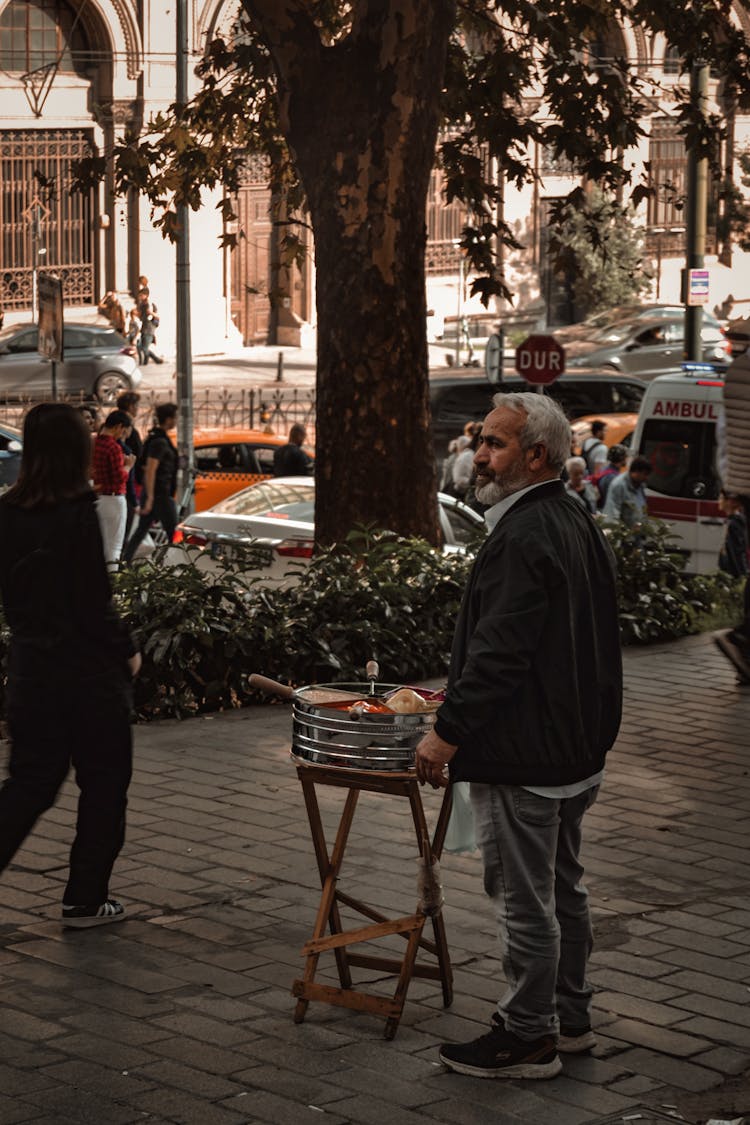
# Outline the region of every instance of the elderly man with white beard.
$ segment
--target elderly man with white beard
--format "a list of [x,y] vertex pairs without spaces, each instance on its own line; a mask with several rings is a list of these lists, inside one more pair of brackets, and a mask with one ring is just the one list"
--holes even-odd
[[533,392],[495,395],[475,457],[477,499],[490,508],[485,515],[491,530],[474,563],[457,620],[446,697],[437,714],[435,727],[417,746],[417,775],[435,788],[451,781],[468,781],[484,868],[484,885],[498,917],[506,987],[486,1034],[466,1044],[443,1044],[439,1059],[452,1071],[485,1078],[551,1078],[562,1070],[558,1052],[582,1053],[596,1044],[591,1025],[591,989],[585,975],[592,944],[591,920],[579,856],[583,816],[597,796],[607,752],[615,741],[621,717],[622,675],[613,558],[597,524],[565,490],[559,475],[569,451],[569,424],[557,403]]

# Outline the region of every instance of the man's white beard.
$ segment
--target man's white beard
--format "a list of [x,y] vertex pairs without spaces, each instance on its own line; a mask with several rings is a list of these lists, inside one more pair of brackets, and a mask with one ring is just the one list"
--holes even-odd
[[513,473],[507,473],[503,477],[494,479],[485,484],[475,488],[475,494],[478,501],[482,504],[488,506],[493,506],[517,491],[526,487],[530,482],[527,475],[521,469]]

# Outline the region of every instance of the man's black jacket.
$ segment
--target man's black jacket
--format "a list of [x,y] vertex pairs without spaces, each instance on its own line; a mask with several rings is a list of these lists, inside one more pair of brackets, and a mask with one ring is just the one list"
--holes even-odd
[[478,553],[459,612],[452,651],[447,697],[437,716],[436,733],[459,748],[450,765],[451,780],[468,780],[494,784],[556,786],[580,781],[600,770],[619,730],[622,698],[622,672],[613,562],[608,546],[592,518],[556,479],[525,493],[505,514]]

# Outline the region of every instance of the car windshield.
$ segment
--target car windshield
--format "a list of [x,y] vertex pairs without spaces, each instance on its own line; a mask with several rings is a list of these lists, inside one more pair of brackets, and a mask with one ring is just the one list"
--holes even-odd
[[273,482],[267,482],[246,489],[216,505],[212,510],[220,513],[238,515],[261,516],[268,518],[292,519],[303,518],[291,513],[304,507],[312,513],[314,509],[314,485],[280,485]]

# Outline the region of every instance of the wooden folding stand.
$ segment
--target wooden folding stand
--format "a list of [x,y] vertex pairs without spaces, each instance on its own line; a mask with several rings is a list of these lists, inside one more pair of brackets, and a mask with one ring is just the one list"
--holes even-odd
[[[295,1022],[303,1022],[309,1001],[320,1001],[355,1010],[368,1012],[386,1018],[385,1039],[392,1039],[396,1033],[412,976],[440,980],[445,1007],[452,1003],[452,975],[443,919],[441,911],[431,917],[435,941],[424,939],[423,932],[427,916],[418,909],[407,917],[389,919],[378,911],[338,889],[337,884],[359,796],[362,791],[409,798],[419,856],[429,863],[441,856],[451,805],[450,789],[446,790],[431,844],[418,783],[414,774],[407,772],[380,772],[309,764],[297,760],[297,771],[301,783],[322,885],[322,894],[312,937],[302,949],[306,962],[303,978],[294,981],[292,992],[298,999],[294,1016]],[[348,789],[332,852],[328,853],[316,792],[316,784]],[[361,991],[352,986],[351,967],[382,970],[399,978],[392,999]],[[408,942],[402,959],[352,953],[347,947],[397,933]],[[314,980],[320,954],[329,951],[334,953],[341,987],[318,984]],[[350,930],[343,931],[339,910],[339,903],[370,919],[373,924]],[[417,963],[417,956],[420,949],[436,958],[436,964]]]

